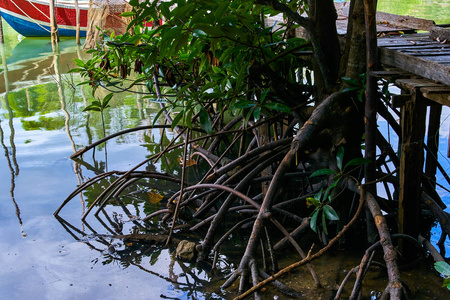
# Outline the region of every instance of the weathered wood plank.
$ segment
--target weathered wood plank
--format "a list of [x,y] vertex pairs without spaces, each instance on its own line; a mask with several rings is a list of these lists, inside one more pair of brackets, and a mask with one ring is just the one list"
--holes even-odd
[[447,40],[450,41],[450,29],[446,28],[438,27],[436,26],[429,29],[429,36],[434,39],[438,39],[441,41]]
[[448,66],[429,61],[419,57],[410,56],[393,50],[384,48],[380,48],[379,51],[380,59],[381,63],[403,69],[404,70],[432,80],[436,80],[448,85],[450,85],[450,69]]
[[427,51],[428,50],[450,50],[450,45],[446,44],[441,44],[431,43],[424,45],[417,45],[410,43],[406,45],[382,46],[388,49],[391,49],[399,51],[409,50],[411,49]]
[[450,96],[450,87],[448,86],[442,85],[438,87],[428,87],[430,86],[425,87],[421,87],[421,91],[422,93],[433,94],[447,94],[447,96]]
[[450,58],[450,50],[445,51],[422,51],[408,50],[404,50],[402,51],[398,51],[400,52],[409,55],[416,56],[420,56],[424,57],[425,60],[427,56],[428,57],[434,57],[443,58],[447,57],[447,59],[444,60],[446,61],[450,61],[448,58],[449,58]]
[[378,39],[378,46],[381,47],[401,47],[416,46],[414,45],[421,46],[428,46],[433,45],[433,47],[436,43],[437,42],[431,40],[409,39],[405,37],[401,38],[395,38],[383,37]]
[[412,74],[408,72],[401,70],[383,70],[381,71],[372,71],[370,74],[375,77],[380,78],[385,78],[389,77],[396,78],[408,78],[412,76]]
[[443,87],[421,87],[420,90],[425,98],[429,99],[433,101],[442,105],[450,106],[450,87],[446,86],[441,86]]
[[376,18],[378,22],[386,22],[394,26],[410,28],[424,30],[428,31],[431,28],[436,26],[435,22],[431,20],[424,19],[407,16],[398,15],[382,12],[377,12]]
[[443,85],[426,79],[420,78],[413,78],[411,79],[399,79],[395,81],[395,84],[401,88],[406,90],[410,90],[411,91],[417,89],[415,88],[430,87],[435,87],[439,88],[443,87]]

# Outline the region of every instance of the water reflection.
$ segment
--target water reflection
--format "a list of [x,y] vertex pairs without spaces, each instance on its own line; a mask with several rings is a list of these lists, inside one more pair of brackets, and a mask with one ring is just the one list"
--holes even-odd
[[[81,112],[93,99],[91,93],[76,85],[81,81],[76,74],[67,74],[68,70],[75,67],[71,59],[85,56],[72,41],[62,43],[53,54],[49,41],[37,39],[24,39],[13,49],[2,50],[3,78],[0,82],[0,141],[5,159],[0,160],[0,224],[2,231],[0,238],[0,265],[5,266],[0,272],[0,289],[4,298],[25,298],[35,297],[52,299],[92,299],[119,298],[148,299],[148,294],[161,295],[168,298],[193,299],[205,298],[199,290],[211,277],[202,270],[192,269],[190,265],[176,260],[172,248],[161,249],[150,243],[124,242],[117,235],[128,235],[133,227],[141,228],[127,218],[134,206],[143,211],[154,209],[144,207],[141,197],[149,198],[148,194],[131,194],[119,204],[100,212],[101,218],[79,222],[92,196],[97,195],[110,178],[105,180],[86,192],[75,195],[76,200],[65,209],[63,216],[65,220],[51,218],[52,213],[69,193],[95,176],[106,171],[105,144],[75,162],[67,158],[74,152],[103,137],[103,132],[99,114]],[[149,149],[159,150],[172,139],[170,131],[147,129],[117,137],[108,142],[109,169],[116,170],[125,170],[147,156]],[[155,113],[148,99],[126,95],[113,100],[112,107],[105,112],[107,134],[138,126],[151,124]],[[144,165],[144,169],[155,172],[169,166],[178,173],[179,165],[175,157],[170,157],[162,164]],[[17,234],[17,227],[21,230],[26,239]]]
[[26,237],[27,235],[23,228],[23,224],[20,213],[20,209],[16,201],[14,192],[15,188],[15,180],[19,173],[19,166],[17,162],[16,153],[16,148],[14,139],[15,133],[13,123],[13,117],[14,115],[11,108],[9,104],[9,88],[8,67],[6,63],[6,59],[4,47],[4,43],[0,43],[0,49],[3,65],[3,69],[5,84],[5,92],[4,96],[2,100],[2,106],[7,109],[8,115],[8,123],[10,131],[10,146],[11,150],[10,152],[4,141],[4,132],[2,126],[2,121],[0,118],[0,142],[5,151],[5,157],[6,157],[11,176],[11,182],[10,195],[15,208],[16,215],[18,219],[20,225],[22,237]]
[[[163,240],[158,235],[133,233],[127,235],[94,233],[88,234],[81,229],[74,226],[62,218],[58,216],[57,219],[69,234],[76,240],[87,245],[92,250],[99,252],[101,255],[101,259],[95,259],[94,264],[100,263],[104,265],[115,264],[124,269],[131,267],[135,267],[144,272],[157,277],[165,281],[177,290],[172,291],[168,291],[158,296],[162,298],[191,299],[200,299],[205,297],[205,291],[199,292],[206,287],[220,284],[218,280],[224,278],[218,274],[212,274],[207,270],[198,269],[192,264],[178,260],[172,253],[175,249],[171,248],[166,249],[162,248],[159,242]],[[110,221],[117,226],[123,227],[129,220],[124,221],[121,215],[113,214]],[[209,299],[219,299],[218,295],[214,296],[211,292]],[[86,223],[89,228],[94,227]]]

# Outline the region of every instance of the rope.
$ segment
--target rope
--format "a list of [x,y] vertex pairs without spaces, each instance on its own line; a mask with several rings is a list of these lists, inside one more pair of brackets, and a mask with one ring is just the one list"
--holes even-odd
[[42,24],[37,23],[37,21],[32,18],[24,11],[13,1],[15,0],[11,0],[12,3],[27,17],[35,23],[44,30],[51,33],[52,32],[41,25]]
[[28,1],[33,7],[43,15],[50,20],[50,17],[48,16],[38,8],[36,7],[32,1]]

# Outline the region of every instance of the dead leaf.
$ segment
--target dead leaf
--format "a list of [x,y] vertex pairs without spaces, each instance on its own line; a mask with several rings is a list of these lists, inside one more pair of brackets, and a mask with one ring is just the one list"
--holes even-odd
[[148,191],[149,201],[153,204],[155,204],[161,201],[164,197],[165,196],[161,195],[154,191],[150,191],[149,193]]
[[[185,166],[188,167],[194,165],[196,165],[197,161],[196,163],[196,160],[191,159],[187,159],[186,164]],[[180,165],[183,165],[183,161],[182,157],[178,157],[180,158],[177,158],[177,162],[178,161]]]

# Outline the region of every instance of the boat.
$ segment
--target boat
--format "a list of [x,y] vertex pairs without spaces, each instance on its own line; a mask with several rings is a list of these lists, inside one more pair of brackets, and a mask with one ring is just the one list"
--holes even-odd
[[[37,37],[50,36],[50,0],[0,0],[0,7],[1,17],[16,31],[20,34],[27,37],[33,36]],[[58,26],[59,36],[76,36],[76,15],[75,0],[55,0],[55,10],[56,22]],[[77,3],[80,11],[80,36],[85,38],[87,29],[87,18],[89,6],[89,1],[81,0]]]

